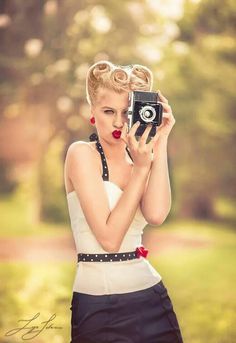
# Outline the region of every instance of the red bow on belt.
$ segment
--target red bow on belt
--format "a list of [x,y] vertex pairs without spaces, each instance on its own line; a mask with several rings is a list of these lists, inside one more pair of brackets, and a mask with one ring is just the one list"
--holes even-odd
[[145,257],[145,259],[148,253],[148,249],[147,249],[142,246],[141,247],[137,247],[136,250],[136,254],[138,258],[141,256]]

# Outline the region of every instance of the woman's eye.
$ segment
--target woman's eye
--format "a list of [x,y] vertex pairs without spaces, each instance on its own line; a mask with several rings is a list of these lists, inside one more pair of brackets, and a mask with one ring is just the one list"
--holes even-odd
[[113,114],[114,113],[113,110],[105,110],[104,113],[109,114]]

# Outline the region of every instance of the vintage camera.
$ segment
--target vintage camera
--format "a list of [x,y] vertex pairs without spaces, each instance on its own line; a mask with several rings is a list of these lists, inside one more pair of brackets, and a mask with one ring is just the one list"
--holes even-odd
[[159,97],[157,92],[141,91],[134,91],[129,93],[129,99],[128,116],[129,124],[128,122],[129,130],[137,121],[141,122],[135,134],[137,136],[141,136],[149,123],[152,124],[152,128],[148,136],[154,136],[156,133],[156,127],[161,125],[162,121],[163,108],[162,104],[158,103]]

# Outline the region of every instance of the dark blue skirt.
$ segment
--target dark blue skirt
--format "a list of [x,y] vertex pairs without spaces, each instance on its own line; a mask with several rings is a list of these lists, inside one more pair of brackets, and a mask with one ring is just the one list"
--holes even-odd
[[71,343],[183,343],[181,332],[174,309],[166,288],[162,280],[158,284],[143,290],[128,293],[105,295],[91,295],[78,292],[73,292],[71,304]]

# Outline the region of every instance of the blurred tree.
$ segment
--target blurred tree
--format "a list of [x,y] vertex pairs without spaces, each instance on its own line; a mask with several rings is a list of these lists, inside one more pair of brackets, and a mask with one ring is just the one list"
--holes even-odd
[[[142,38],[139,31],[152,22],[158,22],[158,17],[144,0],[138,2],[130,1],[104,1],[88,0],[80,1],[72,0],[65,2],[57,0],[39,1],[30,0],[24,3],[16,0],[2,2],[1,11],[1,16],[9,20],[0,27],[0,39],[2,47],[2,54],[0,60],[0,70],[4,76],[0,91],[2,102],[2,110],[0,116],[1,121],[11,120],[17,116],[24,116],[39,129],[30,148],[34,151],[36,142],[40,141],[41,149],[35,157],[37,161],[39,196],[38,200],[40,219],[46,219],[50,217],[49,207],[51,208],[53,189],[50,194],[44,190],[53,186],[45,176],[46,156],[49,146],[58,136],[63,137],[65,144],[62,160],[71,141],[79,139],[86,139],[90,129],[89,120],[89,109],[86,103],[85,90],[85,79],[88,66],[98,60],[109,59],[118,64],[144,63],[146,53],[141,48]],[[22,101],[31,111],[21,112],[20,107]],[[61,187],[61,197],[65,197],[63,181]],[[8,139],[18,139],[17,135]],[[61,202],[55,195],[55,201]],[[12,165],[16,163],[13,156]],[[55,217],[54,209],[51,217]],[[16,102],[14,109],[11,105]]]
[[178,23],[180,31],[178,36],[173,42],[161,67],[166,71],[163,87],[167,90],[174,105],[174,110],[177,121],[174,132],[173,141],[176,146],[174,159],[176,183],[177,205],[180,215],[204,218],[216,218],[215,202],[218,197],[235,199],[235,190],[233,186],[236,182],[234,167],[236,153],[235,144],[236,129],[234,111],[235,68],[234,64],[236,59],[235,26],[236,4],[231,1],[216,1],[206,0],[197,2],[186,1],[184,15]]
[[[50,158],[50,145],[62,158],[61,168],[69,144],[75,140],[86,140],[91,128],[89,124],[89,110],[85,97],[85,77],[89,65],[101,59],[108,59],[118,64],[128,64],[139,63],[147,65],[154,71],[155,89],[161,88],[171,103],[177,122],[170,139],[170,155],[173,160],[173,177],[176,214],[208,218],[215,218],[214,203],[218,196],[234,197],[233,186],[235,177],[232,165],[236,155],[234,146],[235,130],[232,124],[234,117],[234,76],[235,47],[234,34],[235,4],[231,1],[185,1],[184,16],[173,16],[173,6],[168,8],[168,4],[149,0],[132,1],[77,0],[30,0],[23,2],[19,0],[1,0],[0,5],[0,41],[1,45],[0,66],[1,83],[0,87],[0,141],[6,140],[1,129],[7,127],[6,122],[17,123],[16,118],[21,117],[29,124],[27,128],[19,126],[20,135],[9,131],[8,142],[18,141],[15,145],[24,149],[26,155],[36,162],[38,193],[39,219],[54,219],[60,211],[65,193],[60,173],[56,174],[61,183],[61,193],[58,188],[58,182],[52,183],[49,176],[53,169],[46,159]],[[8,168],[17,164],[15,154],[11,150],[8,154]],[[55,143],[64,140],[64,149],[55,149]],[[6,178],[4,169],[0,174],[0,182],[8,182]],[[0,145],[0,158],[4,156],[5,144]],[[54,157],[54,169],[58,170],[58,159]],[[53,197],[59,206],[53,206]],[[10,184],[5,189],[13,189]],[[44,190],[50,189],[50,194]]]

